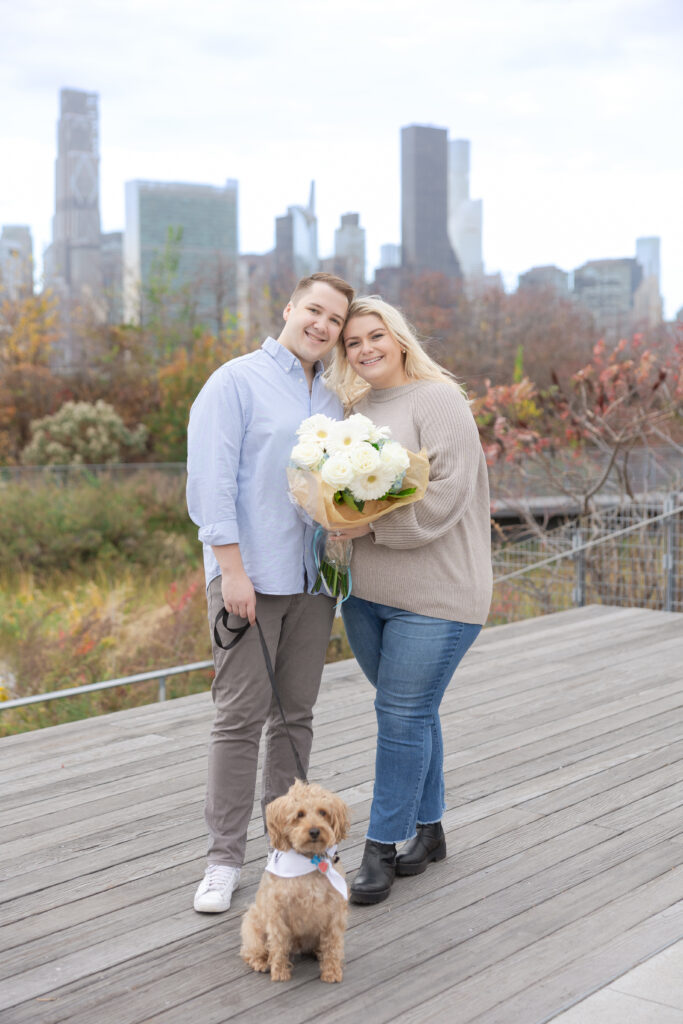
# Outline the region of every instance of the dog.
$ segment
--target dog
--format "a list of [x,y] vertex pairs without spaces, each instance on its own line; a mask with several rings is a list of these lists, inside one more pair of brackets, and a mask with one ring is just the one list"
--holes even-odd
[[344,936],[347,917],[347,900],[344,873],[336,853],[336,845],[347,836],[350,825],[349,810],[341,798],[316,784],[296,780],[287,793],[266,806],[266,821],[269,839],[273,849],[254,901],[242,920],[240,957],[255,971],[270,972],[272,981],[291,980],[290,953],[313,953],[320,963],[320,979],[325,982],[341,982],[343,974]]

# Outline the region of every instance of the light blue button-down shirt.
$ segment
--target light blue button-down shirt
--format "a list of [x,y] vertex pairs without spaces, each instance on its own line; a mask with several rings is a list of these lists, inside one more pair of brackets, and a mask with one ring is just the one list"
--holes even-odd
[[313,528],[305,525],[288,496],[286,469],[300,422],[309,416],[321,412],[335,419],[342,419],[342,407],[335,395],[322,384],[322,363],[317,364],[311,393],[300,361],[274,338],[267,338],[260,350],[227,362],[210,376],[191,408],[188,432],[188,468],[187,499],[190,518],[199,526],[198,537],[203,542],[206,584],[221,573],[211,546],[238,543],[244,567],[257,592],[278,595],[301,593],[313,585],[316,575],[312,557]]

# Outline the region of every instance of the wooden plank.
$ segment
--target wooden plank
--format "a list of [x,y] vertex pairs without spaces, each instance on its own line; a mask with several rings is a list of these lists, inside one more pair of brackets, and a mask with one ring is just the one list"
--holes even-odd
[[[118,1024],[272,1017],[276,1022],[369,1013],[378,1020],[424,1019],[449,1019],[452,1005],[478,1024],[538,1024],[563,1008],[563,992],[578,1000],[610,972],[652,952],[655,921],[665,937],[673,933],[671,911],[681,897],[681,747],[683,633],[680,616],[634,609],[588,608],[482,632],[447,692],[442,715],[446,760],[448,859],[414,879],[398,879],[387,904],[351,909],[344,985],[320,986],[317,965],[309,959],[297,964],[293,982],[281,987],[247,970],[238,957],[240,915],[259,883],[266,850],[257,800],[254,804],[242,885],[228,914],[208,919],[191,911],[191,897],[201,872],[205,833],[202,811],[211,705],[208,693],[0,741],[1,828],[9,843],[0,855],[0,972],[16,1003],[7,1003],[0,1019],[41,1024]],[[312,770],[352,803],[353,830],[342,851],[347,872],[358,866],[370,807],[375,738],[372,690],[352,661],[328,667],[316,715]]]

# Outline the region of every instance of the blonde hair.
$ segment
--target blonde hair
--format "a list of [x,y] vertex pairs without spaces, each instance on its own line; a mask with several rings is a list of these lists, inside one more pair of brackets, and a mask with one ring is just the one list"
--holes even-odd
[[[346,325],[356,316],[377,315],[391,336],[398,342],[404,353],[404,368],[409,380],[430,380],[450,383],[464,392],[463,388],[450,372],[444,369],[427,354],[418,339],[415,331],[400,310],[386,302],[380,296],[372,295],[355,299],[350,305],[346,320]],[[323,377],[327,386],[336,393],[346,408],[351,407],[370,390],[370,384],[360,378],[351,367],[347,357],[343,338],[345,329],[335,347],[331,364]]]

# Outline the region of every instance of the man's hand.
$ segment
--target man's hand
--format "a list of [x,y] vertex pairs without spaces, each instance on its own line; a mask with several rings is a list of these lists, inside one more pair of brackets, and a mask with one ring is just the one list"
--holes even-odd
[[224,604],[227,612],[249,620],[250,625],[254,625],[256,617],[256,595],[252,582],[243,569],[241,573],[233,573],[229,575],[223,573],[221,587]]
[[221,570],[221,590],[226,611],[242,618],[247,618],[250,625],[254,625],[256,617],[256,594],[252,583],[244,569],[238,543],[226,545],[214,546],[212,548]]

